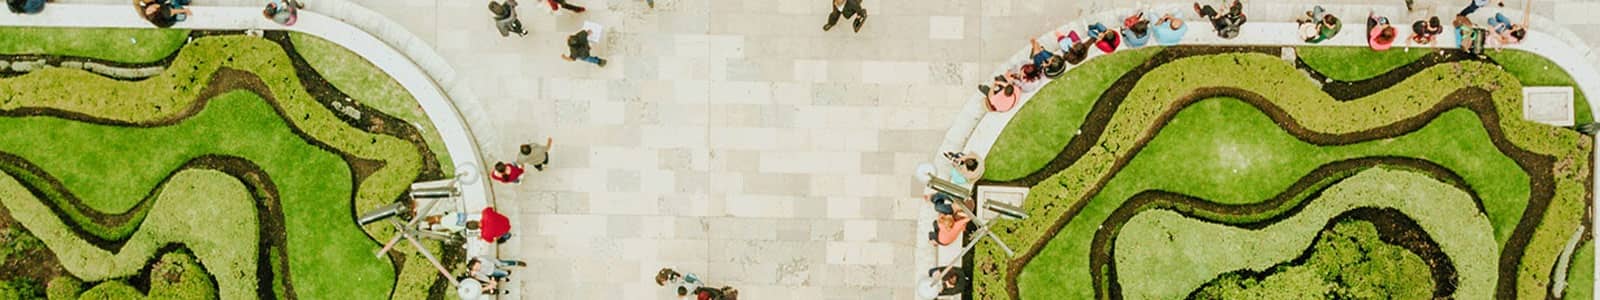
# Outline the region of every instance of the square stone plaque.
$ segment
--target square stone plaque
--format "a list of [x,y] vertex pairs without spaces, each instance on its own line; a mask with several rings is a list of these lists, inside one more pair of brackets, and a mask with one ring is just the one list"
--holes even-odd
[[977,199],[976,203],[978,212],[977,211],[976,222],[986,222],[996,214],[984,208],[987,201],[995,201],[1019,207],[1022,207],[1025,198],[1028,193],[1029,188],[1025,187],[989,186],[977,186]]
[[1524,119],[1535,122],[1557,126],[1573,126],[1575,122],[1574,93],[1571,87],[1525,87],[1523,91],[1524,99],[1523,103]]

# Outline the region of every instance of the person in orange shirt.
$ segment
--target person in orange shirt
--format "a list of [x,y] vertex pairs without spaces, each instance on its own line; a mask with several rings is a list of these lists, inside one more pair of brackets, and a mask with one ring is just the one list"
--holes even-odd
[[934,231],[930,233],[930,242],[937,246],[942,246],[949,245],[957,240],[970,222],[970,218],[965,211],[957,211],[954,215],[948,214],[941,214],[936,221]]

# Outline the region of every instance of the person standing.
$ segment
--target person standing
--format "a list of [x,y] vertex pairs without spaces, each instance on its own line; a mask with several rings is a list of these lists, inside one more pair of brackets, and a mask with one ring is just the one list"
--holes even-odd
[[492,14],[492,17],[499,32],[503,37],[507,37],[511,33],[515,33],[522,37],[527,34],[516,14],[515,8],[518,5],[516,0],[507,0],[502,3],[494,1],[490,1],[488,8]]
[[830,13],[828,17],[828,22],[822,27],[823,31],[829,31],[837,22],[841,17],[845,19],[854,19],[852,25],[854,32],[859,32],[867,17],[867,13],[865,9],[861,7],[861,0],[833,0]]
[[604,67],[606,63],[604,59],[591,55],[591,49],[588,38],[591,32],[588,28],[577,32],[569,37],[567,41],[569,48],[569,54],[562,55],[563,59],[570,61],[582,60],[588,62],[593,63],[600,67]]
[[532,143],[520,145],[516,161],[519,165],[530,166],[541,172],[549,161],[549,152],[550,148],[553,144],[553,138],[548,137],[545,144]]

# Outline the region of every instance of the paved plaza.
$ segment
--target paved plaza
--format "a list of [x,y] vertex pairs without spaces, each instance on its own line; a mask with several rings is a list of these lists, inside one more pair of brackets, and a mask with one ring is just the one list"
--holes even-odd
[[[928,229],[916,226],[919,214],[928,209],[911,174],[918,164],[932,161],[954,118],[994,69],[1027,44],[1027,39],[1094,12],[1137,5],[1131,1],[956,1],[864,0],[870,17],[860,34],[843,25],[823,33],[827,0],[658,0],[653,10],[642,0],[576,0],[588,13],[549,15],[531,0],[519,10],[528,36],[500,37],[482,0],[352,0],[401,24],[444,58],[477,102],[456,104],[470,124],[486,161],[511,161],[516,144],[554,138],[550,169],[527,176],[521,185],[493,185],[495,203],[512,217],[515,237],[501,248],[501,258],[528,260],[529,268],[516,274],[511,299],[675,299],[651,280],[661,266],[697,274],[711,285],[734,285],[749,299],[912,299],[920,246]],[[1587,15],[1600,9],[1600,1],[1533,1],[1533,12],[1561,23],[1532,26],[1567,26],[1593,48],[1600,46],[1600,21]],[[586,21],[608,26],[596,53],[610,61],[606,67],[562,60],[565,38]],[[1322,1],[1288,0],[1276,4],[1363,4],[1400,7],[1403,1]],[[1451,15],[1467,1],[1417,1],[1439,15]],[[207,5],[257,5],[259,1],[195,1]],[[66,3],[125,4],[119,0],[59,0]],[[1148,6],[1186,1],[1145,1]],[[1523,0],[1513,0],[1506,6],[1521,8]]]

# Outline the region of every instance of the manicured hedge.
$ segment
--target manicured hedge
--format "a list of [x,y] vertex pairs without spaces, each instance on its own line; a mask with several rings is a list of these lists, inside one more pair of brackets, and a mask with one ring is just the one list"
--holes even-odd
[[1333,228],[1323,231],[1312,248],[1312,253],[1305,263],[1283,263],[1272,268],[1275,273],[1259,279],[1230,272],[1204,285],[1193,297],[1199,299],[1426,299],[1431,297],[1433,283],[1428,266],[1420,257],[1404,248],[1382,242],[1373,223],[1351,220],[1336,224]]
[[[1329,220],[1344,212],[1363,207],[1394,208],[1416,221],[1452,260],[1459,279],[1455,299],[1493,298],[1497,268],[1497,249],[1489,220],[1479,213],[1471,195],[1450,185],[1418,173],[1379,167],[1363,171],[1330,187],[1295,215],[1261,229],[1248,229],[1189,218],[1170,210],[1151,210],[1140,213],[1123,225],[1114,243],[1117,272],[1124,296],[1130,299],[1165,299],[1180,298],[1217,276],[1240,269],[1263,270],[1297,258]],[[1356,253],[1321,253],[1348,257]],[[1424,268],[1424,282],[1431,283]],[[1028,281],[1029,285],[1048,283]],[[1431,295],[1431,284],[1426,291]]]
[[353,98],[356,102],[408,122],[417,127],[428,146],[439,162],[442,172],[446,174],[454,174],[453,161],[432,121],[424,112],[416,99],[397,82],[376,66],[356,53],[334,43],[314,36],[297,32],[290,32],[289,36],[297,53],[313,67],[326,81]]
[[[192,249],[195,255],[210,263],[205,267],[215,274],[222,295],[231,299],[255,297],[255,272],[258,238],[253,200],[240,182],[227,174],[208,170],[191,170],[176,174],[155,199],[151,217],[145,221],[140,231],[114,252],[101,249],[76,237],[67,226],[36,198],[9,176],[0,176],[0,201],[11,211],[18,222],[34,231],[53,251],[62,267],[77,277],[92,281],[100,281],[131,276],[139,272],[160,248],[170,243],[180,243]],[[361,261],[345,261],[337,265],[354,274],[369,269],[386,267],[380,263],[375,266],[363,266]],[[321,244],[326,245],[340,241],[330,240]],[[356,242],[365,240],[357,236]]]

